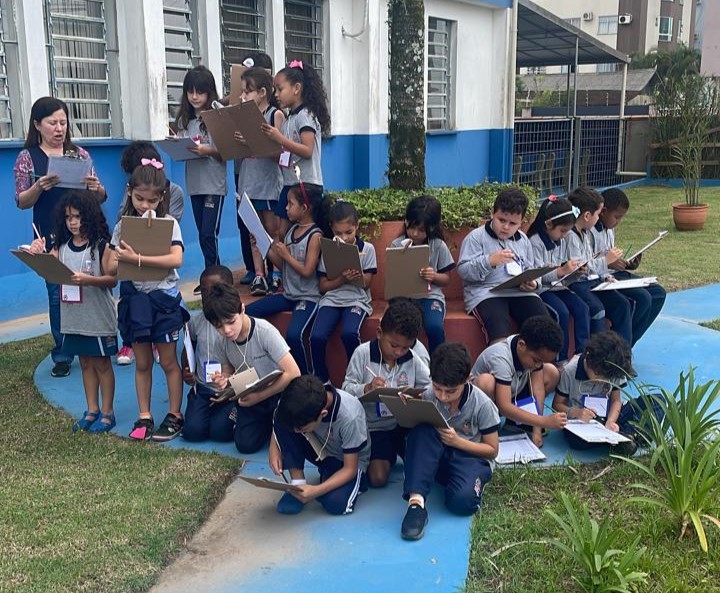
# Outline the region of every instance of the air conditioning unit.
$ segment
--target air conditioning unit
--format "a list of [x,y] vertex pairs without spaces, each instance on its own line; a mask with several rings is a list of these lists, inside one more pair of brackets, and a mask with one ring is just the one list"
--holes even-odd
[[584,12],[582,16],[583,21],[592,21],[594,17],[594,16],[593,12]]
[[618,16],[618,24],[623,25],[627,25],[631,23],[633,19],[633,18],[631,14],[622,14]]

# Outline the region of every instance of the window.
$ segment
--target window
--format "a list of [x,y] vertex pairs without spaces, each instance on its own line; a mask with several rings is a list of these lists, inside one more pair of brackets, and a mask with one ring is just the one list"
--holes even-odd
[[427,93],[427,107],[426,114],[428,130],[448,130],[454,127],[452,108],[454,101],[453,91],[454,83],[453,50],[454,22],[437,18],[430,17],[428,23],[427,76],[428,80]]
[[239,63],[246,54],[252,51],[266,51],[266,31],[265,0],[221,0],[223,71],[225,78],[225,89],[229,88],[230,65]]
[[567,23],[577,28],[581,28],[581,18],[579,17],[571,17],[573,18],[568,18],[564,19],[566,23]]
[[323,13],[322,0],[285,0],[284,5],[285,31],[285,47],[286,61],[299,60],[311,64],[318,72],[322,79],[324,65],[323,54]]
[[2,10],[0,10],[0,138],[4,139],[13,137],[9,90],[7,71],[7,66],[5,48],[5,39],[4,28],[5,24]]
[[113,133],[108,66],[107,31],[106,24],[113,15],[109,15],[102,0],[46,0],[44,4],[45,18],[48,34],[48,52],[50,83],[53,95],[67,103],[74,135],[85,137],[111,137]]
[[183,82],[186,72],[197,64],[197,37],[195,33],[196,27],[193,15],[193,6],[191,0],[163,0],[164,29],[167,81],[168,109],[168,116],[170,120],[174,119],[181,99]]
[[618,20],[618,15],[611,15],[609,16],[599,16],[598,21],[598,28],[597,35],[608,35],[617,34]]
[[669,17],[661,16],[659,20],[659,33],[658,42],[672,42],[673,22],[673,18]]
[[527,70],[527,74],[532,75],[538,75],[545,74],[546,72],[546,67],[544,66],[537,66],[533,67],[528,67]]
[[613,63],[601,63],[597,65],[596,73],[613,73],[617,71],[617,64]]

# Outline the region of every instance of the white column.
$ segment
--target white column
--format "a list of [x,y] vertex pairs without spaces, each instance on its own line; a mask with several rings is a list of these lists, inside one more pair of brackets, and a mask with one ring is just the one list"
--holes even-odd
[[284,0],[268,0],[266,5],[268,10],[267,19],[268,27],[267,52],[273,60],[274,72],[277,72],[285,66],[285,43],[284,4]]
[[23,115],[28,119],[33,102],[39,98],[50,95],[49,74],[47,57],[46,34],[46,29],[44,25],[43,0],[24,0],[16,3],[16,19],[18,38],[18,53],[20,68],[20,77]]
[[220,96],[224,96],[222,85],[223,76],[222,53],[222,42],[220,2],[197,2],[198,12],[197,18],[201,63],[211,70],[215,78]]

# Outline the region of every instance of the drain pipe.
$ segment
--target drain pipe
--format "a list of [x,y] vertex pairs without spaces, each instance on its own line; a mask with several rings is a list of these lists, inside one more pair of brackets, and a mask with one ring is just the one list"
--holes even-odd
[[364,13],[363,24],[361,30],[356,33],[351,33],[345,29],[344,24],[341,28],[341,32],[344,37],[350,38],[355,40],[359,40],[358,38],[365,33],[369,23],[369,0],[365,0],[364,9]]

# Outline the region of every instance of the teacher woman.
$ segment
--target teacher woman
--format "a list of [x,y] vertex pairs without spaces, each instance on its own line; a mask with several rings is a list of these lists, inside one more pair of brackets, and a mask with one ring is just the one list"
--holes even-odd
[[[69,124],[68,107],[62,100],[51,97],[44,97],[37,100],[32,107],[30,121],[24,147],[17,157],[14,168],[17,206],[21,209],[33,208],[33,222],[45,239],[48,250],[52,247],[52,231],[56,206],[67,189],[58,187],[59,177],[47,175],[49,156],[73,155],[83,159],[90,159],[90,155],[82,148],[72,144]],[[55,344],[51,354],[54,364],[51,374],[55,378],[69,375],[73,357],[62,353],[62,335],[60,331],[60,285],[46,283],[49,303],[50,325]],[[85,178],[87,189],[96,192],[100,203],[106,199],[106,191],[99,181],[93,167],[89,176]]]

